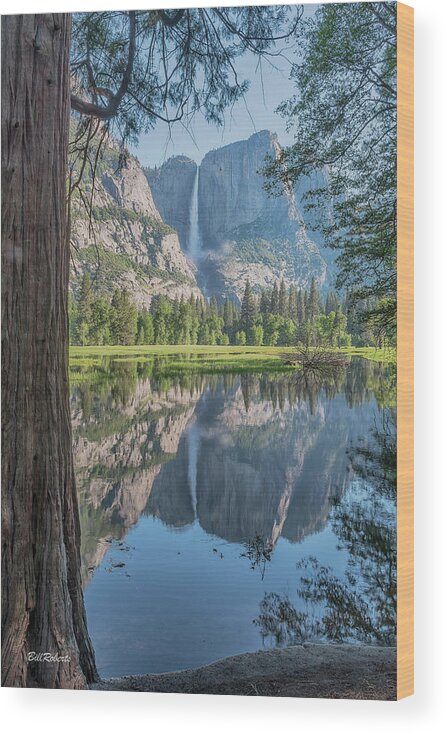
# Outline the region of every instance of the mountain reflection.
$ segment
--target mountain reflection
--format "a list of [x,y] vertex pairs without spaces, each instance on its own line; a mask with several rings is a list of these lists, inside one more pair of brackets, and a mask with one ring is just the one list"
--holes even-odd
[[168,378],[158,376],[155,363],[111,362],[99,371],[77,376],[71,399],[75,463],[80,501],[83,574],[85,581],[102,560],[112,539],[122,539],[143,513],[154,516],[173,529],[184,528],[198,522],[204,531],[225,541],[248,545],[256,539],[272,551],[281,536],[294,543],[324,527],[335,502],[340,500],[353,477],[363,469],[349,454],[349,449],[364,439],[363,448],[369,450],[365,429],[379,409],[393,400],[393,371],[373,363],[360,360],[333,375],[301,381],[296,374],[194,375]]
[[354,444],[350,452],[350,460],[361,485],[336,501],[332,515],[332,528],[339,541],[339,547],[348,553],[347,569],[342,577],[336,574],[332,568],[311,555],[297,563],[299,573],[297,594],[305,608],[297,608],[288,597],[274,592],[266,593],[260,605],[260,615],[254,620],[264,641],[273,639],[276,645],[299,644],[308,639],[325,639],[337,642],[350,642],[354,641],[383,645],[396,645],[397,603],[396,485],[396,410],[388,406],[383,412],[379,421],[374,420],[370,429],[369,441],[364,440]]

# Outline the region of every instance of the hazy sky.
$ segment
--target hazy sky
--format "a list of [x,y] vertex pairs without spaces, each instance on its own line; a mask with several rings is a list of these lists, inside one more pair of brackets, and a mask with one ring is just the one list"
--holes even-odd
[[[284,119],[274,111],[282,101],[291,97],[294,92],[294,83],[289,79],[290,61],[296,61],[296,43],[287,47],[282,41],[276,50],[282,49],[284,56],[260,59],[248,52],[238,60],[236,65],[239,77],[250,80],[250,87],[244,98],[225,112],[225,126],[219,128],[208,124],[201,114],[197,114],[187,130],[180,123],[176,123],[169,129],[166,123],[160,122],[148,133],[141,136],[138,147],[131,146],[131,152],[136,155],[144,166],[160,165],[171,156],[180,154],[185,155],[200,163],[204,155],[210,150],[248,137],[255,132],[266,129],[277,133],[281,144],[291,142],[292,136],[286,132]],[[318,5],[306,5],[306,15],[312,14]]]

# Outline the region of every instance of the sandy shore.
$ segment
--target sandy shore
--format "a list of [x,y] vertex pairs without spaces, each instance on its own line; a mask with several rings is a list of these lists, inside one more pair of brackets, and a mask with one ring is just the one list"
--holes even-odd
[[346,645],[305,644],[282,649],[249,653],[227,658],[203,667],[169,673],[111,678],[91,687],[96,690],[135,691],[205,694],[280,696],[290,697],[339,698],[396,700],[396,648]]

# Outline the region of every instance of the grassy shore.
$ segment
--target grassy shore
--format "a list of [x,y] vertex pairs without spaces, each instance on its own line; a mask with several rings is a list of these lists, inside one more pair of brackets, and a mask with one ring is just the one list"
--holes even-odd
[[[141,362],[167,358],[164,369],[167,373],[192,371],[203,372],[279,371],[291,371],[297,367],[283,365],[282,355],[293,352],[293,347],[245,346],[174,345],[145,345],[143,346],[104,346],[70,347],[70,366],[88,368],[100,367],[105,357],[114,362],[125,361]],[[395,362],[396,357],[395,350],[368,348],[345,348],[338,351],[349,357],[360,357],[372,361],[386,363]]]

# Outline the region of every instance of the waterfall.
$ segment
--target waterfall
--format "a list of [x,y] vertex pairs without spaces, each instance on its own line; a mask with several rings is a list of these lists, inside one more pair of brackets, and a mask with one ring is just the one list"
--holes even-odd
[[188,459],[188,482],[190,490],[192,506],[195,520],[197,516],[197,472],[200,438],[199,431],[196,425],[194,423],[189,429],[187,435]]
[[201,245],[199,227],[198,202],[199,166],[197,166],[194,181],[190,205],[189,219],[190,225],[189,231],[188,252],[190,258],[195,262],[200,258],[201,252]]

